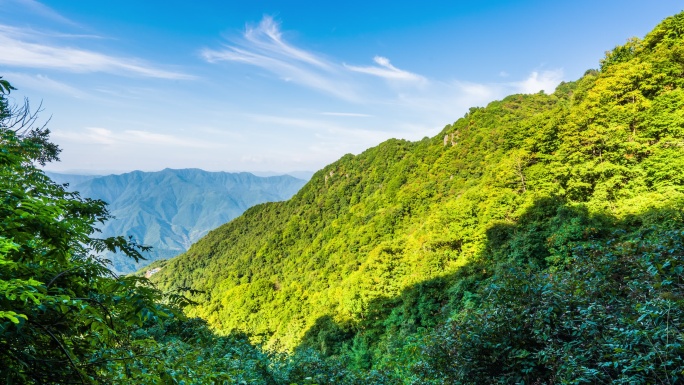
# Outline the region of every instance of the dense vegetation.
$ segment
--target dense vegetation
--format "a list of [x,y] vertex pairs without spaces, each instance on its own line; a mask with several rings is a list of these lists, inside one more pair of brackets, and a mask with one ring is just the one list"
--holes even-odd
[[318,172],[291,201],[256,205],[239,218],[213,231],[180,257],[155,264],[162,269],[152,277],[156,287],[143,278],[114,276],[99,255],[103,250],[119,249],[133,258],[140,258],[138,246],[125,238],[98,239],[95,225],[109,217],[103,202],[83,198],[50,181],[36,166],[57,159],[58,148],[48,141],[48,130],[23,125],[21,110],[8,104],[9,82],[0,81],[0,348],[0,379],[8,383],[303,384],[682,383],[684,371],[684,13],[665,20],[642,40],[635,39],[607,54],[598,70],[590,70],[576,82],[561,84],[553,94],[514,95],[481,108],[475,108],[435,137],[416,142],[390,140],[357,156],[348,155]]
[[553,94],[514,95],[469,112],[436,137],[414,142],[390,140],[359,155],[348,155],[323,169],[290,201],[256,206],[237,219],[212,232],[182,256],[157,265],[163,269],[152,278],[164,289],[188,287],[204,292],[191,297],[198,302],[187,313],[205,319],[219,332],[243,331],[272,349],[288,351],[310,348],[357,371],[375,369],[395,374],[407,382],[444,383],[674,383],[682,380],[683,255],[682,236],[684,192],[684,13],[665,20],[642,40],[634,39],[606,54],[599,70],[590,70],[576,82],[561,84]]
[[316,358],[293,360],[289,357],[268,354],[251,344],[245,336],[215,337],[201,320],[185,318],[180,309],[188,301],[176,293],[162,293],[150,285],[146,279],[116,276],[108,269],[109,263],[100,256],[105,250],[122,252],[137,261],[145,248],[124,237],[100,238],[96,227],[110,217],[103,202],[81,197],[78,193],[65,191],[64,186],[53,182],[37,167],[58,159],[59,149],[49,140],[49,130],[36,124],[37,117],[28,107],[11,105],[6,97],[13,89],[9,82],[0,77],[0,384],[17,384],[288,384],[300,382],[306,378],[307,370],[297,369],[316,365]]
[[259,203],[290,199],[306,182],[287,175],[280,176],[260,177],[247,173],[209,172],[197,169],[186,169],[180,170],[166,169],[158,172],[145,172],[137,171],[116,175],[93,177],[83,180],[83,176],[73,175],[48,174],[52,179],[56,177],[70,184],[67,190],[80,192],[81,196],[105,201],[112,218],[99,227],[104,237],[122,235],[132,236],[140,242],[153,248],[145,254],[146,261],[138,263],[131,259],[114,254],[105,255],[112,261],[111,269],[118,274],[131,273],[154,260],[173,257],[187,250],[191,244],[198,240],[211,230],[242,214],[248,208]]

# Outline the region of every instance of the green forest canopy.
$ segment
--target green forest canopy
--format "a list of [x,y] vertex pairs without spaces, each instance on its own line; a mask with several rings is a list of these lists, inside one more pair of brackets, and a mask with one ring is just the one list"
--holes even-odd
[[121,252],[136,261],[146,249],[123,237],[100,238],[96,227],[110,217],[104,202],[84,198],[51,181],[38,167],[57,159],[60,149],[49,141],[49,130],[36,124],[37,116],[27,105],[17,106],[9,103],[7,95],[14,89],[7,80],[0,78],[0,382],[7,384],[288,384],[300,382],[307,374],[288,357],[273,357],[249,343],[245,336],[218,337],[211,333],[202,320],[184,318],[181,309],[188,301],[177,293],[162,293],[143,278],[115,275],[108,269],[109,263],[100,256],[104,250]]
[[[684,16],[680,14],[665,20],[643,39],[634,39],[606,54],[599,70],[590,70],[576,82],[562,83],[553,94],[513,95],[482,108],[475,108],[435,137],[413,142],[392,139],[357,156],[347,155],[322,170],[290,201],[253,207],[241,217],[213,231],[183,255],[155,266],[163,268],[152,279],[163,288],[191,287],[204,292],[193,297],[198,303],[187,312],[205,319],[219,332],[243,331],[274,349],[287,350],[310,345],[328,354],[353,356],[360,367],[370,367],[401,353],[396,350],[427,330],[464,319],[490,305],[481,298],[487,288],[512,274],[553,277],[565,274],[579,280],[578,251],[588,247],[613,248],[615,242],[637,242],[643,236],[642,232],[680,229],[684,179]],[[623,317],[638,317],[642,300],[630,297],[623,286],[613,295],[630,299]],[[674,301],[666,306],[681,306],[681,296]],[[591,370],[598,370],[599,362],[591,362]],[[599,253],[593,264],[607,256]],[[656,299],[654,291],[646,297]]]
[[[0,283],[6,295],[0,299],[0,375],[11,383],[85,383],[438,384],[485,383],[679,383],[684,376],[684,278],[684,13],[664,20],[642,40],[634,39],[606,54],[599,70],[590,70],[576,82],[561,84],[553,94],[515,95],[471,111],[435,137],[416,142],[390,140],[357,156],[348,155],[323,169],[290,201],[256,206],[239,218],[210,233],[182,256],[152,265],[162,269],[151,278],[162,292],[138,278],[110,276],[95,254],[99,249],[120,247],[136,257],[135,245],[122,238],[97,240],[92,225],[108,216],[101,202],[84,200],[49,181],[35,166],[58,155],[44,130],[17,134],[2,121],[2,235]],[[196,302],[185,313],[204,318],[221,337],[211,334],[199,319],[185,319],[178,309],[184,298],[161,293],[185,293]],[[3,96],[2,111],[4,120],[11,111]]]

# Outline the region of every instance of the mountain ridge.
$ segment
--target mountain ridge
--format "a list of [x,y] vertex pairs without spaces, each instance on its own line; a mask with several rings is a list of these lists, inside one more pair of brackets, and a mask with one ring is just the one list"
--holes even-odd
[[682,351],[681,328],[669,320],[684,318],[681,229],[684,225],[684,71],[684,17],[683,13],[666,19],[642,40],[635,38],[607,53],[598,70],[588,70],[580,80],[559,84],[554,93],[518,94],[475,108],[433,137],[414,142],[391,139],[358,155],[346,155],[321,170],[289,201],[254,206],[236,219],[212,231],[179,257],[150,265],[159,270],[149,279],[163,290],[185,290],[196,303],[185,312],[204,319],[219,333],[245,333],[266,348],[306,356],[311,349],[352,371],[376,370],[397,375],[408,383],[626,383],[642,377],[654,383],[680,375]]
[[[5,97],[13,87],[0,78],[0,133],[1,137],[0,270],[0,376],[11,383],[120,383],[343,384],[440,385],[475,384],[677,384],[684,378],[684,12],[665,19],[643,39],[632,39],[606,54],[598,70],[590,70],[575,82],[561,83],[553,93],[517,94],[473,109],[434,137],[412,142],[392,138],[357,155],[348,154],[321,170],[289,200],[254,205],[241,216],[213,230],[179,257],[154,262],[145,274],[150,280],[134,275],[114,275],[102,261],[100,251],[117,249],[137,259],[137,247],[121,238],[98,239],[94,224],[109,217],[103,202],[81,197],[54,183],[34,165],[58,159],[59,147],[47,141],[46,127],[27,131],[1,125],[21,110],[12,108]],[[126,198],[152,192],[127,218],[143,229],[153,212],[172,219],[182,210],[175,197],[192,197],[198,172],[169,170],[154,176],[135,174],[115,188]],[[166,185],[167,200],[135,182],[148,178]],[[202,205],[187,208],[187,215],[205,215]],[[155,236],[170,231],[159,221]]]
[[[79,191],[82,196],[106,201],[110,212],[115,217],[101,228],[103,236],[122,234],[131,236],[139,242],[154,247],[147,255],[149,262],[161,258],[168,258],[186,250],[191,244],[212,229],[236,217],[252,205],[268,201],[278,201],[288,198],[303,185],[304,181],[288,176],[258,177],[250,173],[209,172],[198,169],[167,169],[156,172],[134,171],[122,174],[81,178],[72,176],[73,183],[68,187],[72,191]],[[116,272],[125,273],[137,270],[142,265],[114,255],[108,255],[113,261],[113,267]]]

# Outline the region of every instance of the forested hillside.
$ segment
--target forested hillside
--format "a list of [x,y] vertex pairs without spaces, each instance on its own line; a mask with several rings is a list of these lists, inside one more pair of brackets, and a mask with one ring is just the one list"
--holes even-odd
[[183,255],[163,263],[152,281],[164,289],[189,287],[203,292],[192,297],[197,303],[187,313],[204,318],[220,333],[242,331],[278,350],[313,348],[355,370],[382,369],[421,383],[592,383],[605,382],[674,383],[682,379],[684,286],[683,272],[684,138],[684,13],[665,20],[643,39],[634,39],[606,54],[598,70],[589,70],[579,81],[560,84],[553,94],[513,95],[482,108],[475,108],[434,137],[415,142],[389,140],[356,156],[349,155],[317,172],[306,186],[289,201],[259,205],[207,235]]
[[145,254],[146,261],[136,262],[122,255],[110,254],[106,256],[112,260],[112,270],[118,273],[130,273],[154,260],[173,257],[187,250],[189,246],[211,230],[242,214],[248,208],[259,203],[289,199],[304,185],[304,181],[287,175],[266,177],[259,177],[249,173],[209,172],[197,169],[186,169],[178,170],[166,169],[158,172],[146,172],[138,171],[116,175],[89,177],[48,174],[60,182],[69,182],[68,191],[78,191],[84,197],[105,201],[113,218],[101,226],[102,235],[106,237],[120,235],[132,236],[136,241],[153,248]]
[[57,161],[61,149],[49,140],[50,129],[37,123],[37,112],[27,104],[14,105],[8,95],[16,88],[0,76],[0,384],[150,384],[275,384],[282,385],[311,383],[313,373],[325,373],[347,383],[359,384],[377,375],[347,371],[314,353],[294,357],[272,353],[250,343],[246,334],[218,337],[208,329],[204,320],[185,318],[181,308],[189,302],[176,292],[160,292],[144,278],[115,275],[102,255],[106,251],[123,253],[133,260],[139,260],[146,248],[121,236],[103,237],[96,227],[111,218],[103,201],[85,198],[50,179],[41,169],[46,163]]
[[0,382],[4,384],[142,384],[207,383],[211,381],[262,382],[271,375],[264,370],[266,355],[245,341],[244,337],[215,338],[199,320],[187,320],[180,310],[186,299],[173,293],[160,293],[143,278],[114,276],[99,255],[104,251],[118,251],[134,260],[139,259],[144,248],[121,237],[101,238],[95,227],[109,218],[104,202],[82,197],[54,182],[37,167],[58,160],[60,149],[49,141],[49,129],[36,123],[36,112],[26,104],[19,106],[11,104],[7,95],[15,88],[0,76]]
[[642,40],[634,39],[606,54],[598,70],[590,70],[576,82],[561,84],[553,94],[515,95],[471,111],[435,137],[415,142],[390,140],[357,156],[348,155],[320,171],[289,201],[257,205],[209,234],[176,259],[154,263],[162,269],[150,279],[112,274],[101,253],[118,250],[136,261],[145,249],[124,237],[102,237],[96,228],[111,217],[103,201],[85,198],[52,181],[39,167],[58,159],[60,148],[49,141],[49,129],[37,124],[29,107],[10,104],[11,83],[0,78],[0,382],[11,384],[393,384],[676,384],[684,382],[684,15],[667,18]]

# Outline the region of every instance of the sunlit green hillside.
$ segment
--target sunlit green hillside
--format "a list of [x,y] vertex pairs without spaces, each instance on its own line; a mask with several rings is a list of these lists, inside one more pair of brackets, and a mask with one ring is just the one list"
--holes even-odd
[[348,155],[319,171],[290,201],[260,204],[208,234],[178,258],[153,263],[157,269],[150,281],[137,275],[121,276],[112,273],[101,252],[119,250],[136,261],[146,249],[121,237],[102,238],[95,227],[111,218],[103,201],[88,199],[51,181],[38,166],[58,159],[60,149],[50,141],[47,127],[35,126],[28,105],[15,106],[9,96],[15,88],[0,76],[0,381],[10,384],[205,384],[316,385],[587,384],[676,384],[684,382],[684,12],[665,20],[642,40],[634,39],[606,54],[598,70],[590,70],[578,81],[560,84],[553,94],[513,95],[482,108],[475,108],[434,137],[415,142],[389,140],[356,156]]
[[523,267],[549,275],[573,266],[575,248],[590,242],[618,241],[617,230],[629,235],[647,228],[679,228],[684,191],[684,14],[665,21],[642,40],[635,39],[605,55],[598,70],[590,70],[578,81],[559,85],[554,94],[514,95],[469,112],[434,137],[415,142],[389,140],[356,156],[348,155],[319,171],[290,201],[256,206],[235,220],[209,233],[186,253],[163,264],[152,280],[165,289],[187,287],[205,292],[194,297],[198,304],[188,312],[206,319],[218,332],[243,331],[277,349],[292,349],[303,343],[327,353],[355,356],[360,366],[393,350],[392,342],[463,316],[465,309],[481,306],[480,291],[509,267]]

